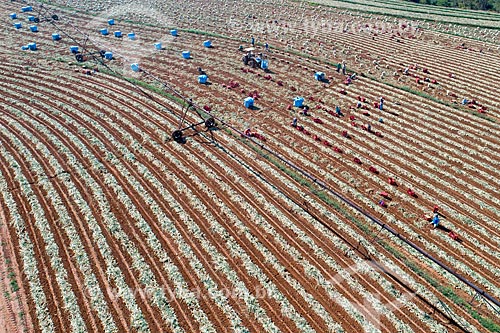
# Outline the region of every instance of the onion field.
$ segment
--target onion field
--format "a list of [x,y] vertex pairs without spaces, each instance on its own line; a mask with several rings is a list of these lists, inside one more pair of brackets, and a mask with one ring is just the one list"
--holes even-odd
[[[427,7],[393,0],[353,1],[237,1],[233,0],[75,1],[1,2],[0,61],[0,270],[2,290],[0,332],[234,332],[245,333],[284,332],[500,332],[500,40],[497,14]],[[269,61],[269,69],[247,67],[241,59],[249,51]],[[197,81],[202,71],[208,78],[206,85]],[[255,106],[244,107],[244,98],[251,98]],[[173,133],[180,130],[183,138],[174,140]],[[324,80],[315,80],[315,73],[324,73]]]

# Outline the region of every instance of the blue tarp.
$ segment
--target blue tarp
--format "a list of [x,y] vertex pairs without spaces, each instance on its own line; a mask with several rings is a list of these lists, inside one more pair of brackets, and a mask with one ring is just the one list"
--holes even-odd
[[325,74],[322,72],[316,72],[314,75],[315,79],[319,81],[320,81],[324,80]]
[[297,107],[302,107],[304,100],[304,98],[302,97],[295,97],[294,102],[294,106]]
[[131,69],[136,72],[140,71],[139,70],[139,65],[138,63],[135,63],[131,64]]
[[244,102],[244,106],[247,108],[249,108],[253,107],[254,103],[254,99],[252,97],[249,97],[245,98]]
[[208,79],[207,75],[199,75],[198,78],[198,82],[202,84],[205,84],[206,83]]

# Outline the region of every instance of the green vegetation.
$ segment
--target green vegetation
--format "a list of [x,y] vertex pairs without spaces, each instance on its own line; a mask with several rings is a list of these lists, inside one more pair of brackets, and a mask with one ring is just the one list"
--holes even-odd
[[13,293],[19,290],[19,287],[17,282],[15,278],[15,274],[12,269],[13,268],[9,268],[8,271],[9,272],[8,276],[10,280],[10,285]]
[[410,2],[431,5],[447,7],[460,8],[466,9],[481,10],[491,10],[500,11],[500,0],[404,0]]
[[[396,0],[373,0],[369,1],[357,0],[306,0],[312,6],[321,5],[339,10],[348,10],[351,12],[356,12],[359,17],[369,17],[369,14],[381,15],[400,18],[438,23],[439,22],[453,24],[459,26],[479,27],[493,29],[500,29],[500,15],[492,11],[471,11],[467,9],[444,7],[428,5],[424,4],[424,0],[420,3]],[[304,0],[290,0],[300,2]]]
[[11,285],[12,292],[16,292],[20,289],[19,288],[17,281],[14,279],[10,281],[10,285]]

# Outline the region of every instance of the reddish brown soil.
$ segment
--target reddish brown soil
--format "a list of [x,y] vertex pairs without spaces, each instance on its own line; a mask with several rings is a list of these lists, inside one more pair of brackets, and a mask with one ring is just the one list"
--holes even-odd
[[[297,313],[317,332],[328,332],[327,324],[289,280],[293,280],[348,332],[362,332],[362,326],[304,268],[308,262],[327,280],[336,275],[328,261],[314,251],[316,246],[343,269],[352,268],[366,253],[359,240],[372,238],[349,219],[250,148],[248,140],[230,134],[223,128],[210,134],[188,130],[187,142],[181,146],[167,138],[178,123],[182,108],[159,94],[148,91],[147,96],[125,81],[102,73],[87,76],[77,67],[46,59],[59,54],[72,61],[67,51],[70,41],[52,42],[48,34],[38,34],[39,52],[24,53],[16,60],[8,56],[19,53],[13,45],[0,52],[1,124],[13,135],[40,164],[44,174],[35,174],[24,153],[16,150],[9,138],[0,138],[4,147],[18,162],[44,212],[88,332],[104,330],[84,285],[84,273],[79,269],[67,235],[58,221],[60,211],[37,183],[48,175],[78,233],[118,331],[128,331],[131,315],[123,300],[106,292],[117,287],[107,274],[108,268],[85,217],[68,192],[68,185],[58,177],[40,147],[46,147],[65,171],[90,208],[130,289],[141,290],[145,286],[124,242],[109,227],[92,189],[77,174],[77,167],[66,154],[72,154],[102,191],[111,211],[159,285],[171,291],[176,287],[147,241],[133,213],[118,198],[106,177],[112,175],[181,275],[190,290],[201,290],[198,305],[218,332],[228,331],[233,318],[221,309],[205,288],[205,283],[147,199],[146,193],[176,228],[198,262],[220,291],[234,288],[230,278],[215,264],[213,254],[203,247],[207,243],[223,257],[234,275],[255,297],[272,282]],[[267,137],[264,145],[322,181],[328,175],[361,194],[356,195],[331,181],[327,184],[423,248],[435,246],[445,251],[433,254],[450,267],[455,259],[462,262],[495,288],[500,288],[493,271],[497,267],[498,227],[499,208],[494,192],[482,185],[500,176],[496,169],[498,125],[473,115],[470,110],[410,95],[394,85],[406,85],[448,102],[459,102],[444,95],[445,90],[474,97],[489,107],[486,115],[492,120],[500,119],[495,108],[500,99],[492,87],[499,74],[479,68],[482,83],[458,72],[459,65],[466,64],[464,70],[473,70],[468,61],[474,58],[480,66],[494,61],[494,51],[475,54],[439,46],[447,37],[430,31],[421,39],[411,37],[409,31],[397,35],[404,41],[395,43],[394,36],[361,32],[326,31],[297,25],[291,30],[304,37],[311,33],[310,44],[293,51],[285,48],[289,41],[273,40],[270,79],[262,70],[243,68],[237,49],[247,31],[231,31],[215,19],[213,24],[201,26],[196,21],[187,27],[226,35],[213,37],[214,48],[203,49],[204,36],[182,31],[178,38],[168,40],[167,49],[157,53],[131,48],[127,39],[116,40],[117,53],[140,58],[140,65],[201,105],[210,105],[216,114],[241,130],[250,127]],[[8,224],[9,212],[2,209],[1,254],[10,261],[0,263],[1,286],[0,325],[7,332],[40,330],[18,247],[15,231]],[[28,199],[18,190],[19,184],[2,155],[0,168],[23,218],[38,261],[39,277],[56,331],[64,332],[70,329],[68,313]],[[419,266],[420,270],[467,301],[471,296],[433,268],[413,257],[406,247],[386,236],[382,240],[403,255],[399,259],[375,241],[375,249],[445,303],[459,317],[482,330],[479,322],[404,263],[404,256]],[[458,247],[444,246],[441,238],[421,220],[435,203],[448,208],[444,222],[472,234],[488,251],[465,239]],[[140,293],[133,295],[151,331],[171,332],[157,304]],[[296,324],[282,313],[281,304],[271,297],[258,298],[260,308],[282,332],[298,332]],[[373,323],[377,310],[344,279],[333,287]],[[180,298],[168,297],[179,324],[186,332],[201,331],[191,305]],[[449,323],[449,313],[433,309],[434,304],[421,294],[411,300],[416,306],[452,332],[462,332],[461,324]],[[351,272],[351,278],[386,305],[398,298],[382,289],[379,282],[362,272]],[[227,297],[227,304],[252,333],[266,330],[238,297]],[[312,135],[306,135],[288,126],[297,111],[285,109],[298,94],[306,98],[312,117],[299,117],[299,121]],[[438,80],[439,86],[421,86],[405,77],[392,77],[392,73],[412,63],[421,65],[411,74],[424,76],[421,66],[429,69],[429,76]],[[133,29],[144,44],[151,46],[163,29],[120,22],[123,29]],[[403,307],[391,312],[416,332],[429,332],[418,315]],[[343,76],[333,72],[337,58],[347,59],[351,68],[365,74],[346,87]],[[248,272],[242,259],[229,248],[230,237],[266,278],[264,282]],[[151,76],[129,72],[129,62],[117,56],[110,67],[153,84]],[[393,197],[381,215],[361,198],[376,204],[382,189]],[[333,60],[326,58],[319,44],[340,40],[339,53]],[[360,124],[370,121],[383,135],[382,139],[351,125],[350,115]],[[141,171],[143,166],[177,202],[170,206],[154,183]],[[243,109],[242,100],[249,92],[258,91],[257,110]],[[413,289],[390,274],[382,274],[399,294]],[[104,167],[100,171],[66,132],[71,132]],[[468,228],[461,216],[471,217],[482,214],[475,222],[492,238]],[[357,95],[367,97],[369,117],[365,117],[354,107]],[[383,315],[379,323],[381,332],[397,332],[396,325]],[[196,83],[198,66],[207,71],[211,85],[203,86]],[[21,290],[9,295],[8,270],[13,271]],[[323,84],[313,80],[314,71],[325,71],[332,81]],[[345,254],[327,235],[339,236],[351,249]],[[370,105],[382,95],[387,100],[385,113]],[[188,229],[185,216],[196,224],[203,236],[199,238]],[[426,37],[438,42],[415,54],[408,52],[422,46]],[[342,149],[342,154],[322,145],[312,134]],[[336,218],[360,235],[355,238],[337,225]],[[90,17],[78,13],[73,23],[83,27]],[[465,177],[459,171],[465,164],[475,170],[473,177]],[[408,186],[417,191],[418,199],[404,200]],[[179,51],[189,48],[194,59],[182,60]],[[329,112],[341,105],[345,117],[335,117]],[[408,233],[392,223],[394,218],[411,228]],[[371,164],[381,172],[377,175],[363,173]],[[462,120],[467,126],[467,137],[454,135],[460,133]],[[456,268],[466,279],[475,280],[472,273]],[[343,211],[359,217],[348,205],[339,205]],[[187,113],[187,124],[200,119],[193,113]],[[387,177],[396,177],[398,187],[387,185]],[[203,204],[203,211],[192,203],[192,194]],[[178,179],[189,193],[181,191],[171,179]],[[50,136],[36,129],[34,122],[46,127]],[[19,123],[30,135],[19,133],[13,123]],[[241,86],[231,90],[225,85],[236,80]],[[349,141],[340,136],[345,128],[353,137]],[[419,122],[418,114],[426,110],[427,122]],[[477,154],[466,157],[463,147],[469,147]],[[274,264],[262,253],[261,246],[276,260]],[[437,126],[443,129],[439,135],[427,135]],[[287,227],[280,219],[293,222],[297,230]],[[492,316],[487,308],[476,309],[484,316]],[[482,190],[493,198],[484,197],[470,189]],[[67,149],[67,153],[55,145],[56,138]],[[352,161],[355,156],[364,162],[360,167]],[[219,233],[211,223],[220,225],[225,233]],[[400,153],[403,149],[412,155],[410,160]],[[28,31],[19,31],[19,37],[28,38]],[[443,157],[435,160],[436,151],[444,151]],[[244,179],[251,188],[244,188],[238,179]],[[13,5],[3,4],[1,8],[8,12]],[[134,154],[131,160],[124,152],[124,148]],[[487,284],[474,281],[481,288],[488,289]],[[249,153],[267,166],[248,158]],[[299,238],[303,233],[314,245]],[[324,124],[313,123],[312,118],[320,118]],[[388,78],[377,79],[383,70]],[[293,256],[283,243],[297,252]],[[304,41],[299,38],[293,42],[299,46]],[[339,89],[346,89],[347,95],[338,94]],[[272,175],[279,172],[286,181]],[[136,148],[137,144],[154,158]],[[458,73],[452,81],[449,72]],[[108,152],[118,158],[110,161]],[[385,124],[375,123],[382,116]],[[248,207],[258,215],[251,217]],[[367,45],[363,49],[349,45]]]

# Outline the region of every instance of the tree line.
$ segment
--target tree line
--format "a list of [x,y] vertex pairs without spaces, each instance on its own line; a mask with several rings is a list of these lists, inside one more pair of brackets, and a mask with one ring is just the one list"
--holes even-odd
[[448,7],[452,7],[468,9],[481,10],[489,10],[496,11],[500,12],[500,0],[405,0],[407,1],[417,3],[432,5]]

